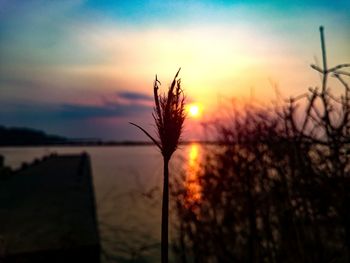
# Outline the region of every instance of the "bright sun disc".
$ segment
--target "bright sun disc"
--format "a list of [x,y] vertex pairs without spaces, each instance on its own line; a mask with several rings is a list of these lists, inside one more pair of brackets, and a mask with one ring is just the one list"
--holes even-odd
[[194,117],[198,117],[199,115],[199,106],[197,105],[191,105],[189,108],[189,112],[190,116]]

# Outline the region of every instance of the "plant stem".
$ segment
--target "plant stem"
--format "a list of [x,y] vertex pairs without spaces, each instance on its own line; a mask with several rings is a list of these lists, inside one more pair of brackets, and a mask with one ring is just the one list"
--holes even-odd
[[323,67],[323,75],[322,90],[323,94],[326,90],[327,79],[328,73],[327,62],[326,49],[324,37],[324,29],[322,25],[319,30],[320,30],[321,47],[322,51]]
[[161,236],[161,262],[164,263],[168,263],[168,225],[169,203],[169,170],[168,165],[170,160],[164,157],[164,169],[163,190],[162,211]]

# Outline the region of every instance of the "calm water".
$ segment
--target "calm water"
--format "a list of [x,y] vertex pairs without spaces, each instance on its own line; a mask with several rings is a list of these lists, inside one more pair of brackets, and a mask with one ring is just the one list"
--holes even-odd
[[[162,173],[162,158],[155,146],[117,146],[115,147],[37,147],[15,148],[0,148],[0,154],[5,155],[5,164],[17,169],[24,162],[31,162],[36,158],[40,158],[51,153],[75,153],[88,152],[91,158],[100,235],[104,252],[103,261],[108,263],[108,258],[113,262],[143,262],[158,262],[160,257],[160,224]],[[200,186],[195,183],[195,175],[198,169],[198,159],[203,149],[198,143],[186,146],[182,146],[177,152],[170,165],[171,176],[176,176],[182,174],[186,176],[185,184],[191,192],[194,199],[200,198]],[[170,239],[176,233],[170,232]]]

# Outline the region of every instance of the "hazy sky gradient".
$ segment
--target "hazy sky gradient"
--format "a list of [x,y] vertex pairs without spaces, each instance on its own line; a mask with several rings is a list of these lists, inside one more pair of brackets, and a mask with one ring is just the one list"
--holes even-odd
[[[204,117],[208,120],[222,97],[227,98],[236,97],[246,99],[253,93],[255,98],[267,102],[275,96],[271,83],[276,83],[285,96],[295,95],[304,91],[307,87],[319,85],[319,76],[308,67],[320,55],[318,26],[325,25],[330,65],[350,62],[350,1],[161,1],[26,1],[0,0],[0,125],[13,126],[24,126],[41,129],[48,132],[73,137],[99,137],[104,139],[129,140],[145,138],[128,121],[136,122],[152,129],[152,85],[155,74],[159,76],[165,90],[178,68],[182,66],[181,77],[188,100],[202,104]],[[187,123],[187,138],[194,138],[199,121],[189,119]]]

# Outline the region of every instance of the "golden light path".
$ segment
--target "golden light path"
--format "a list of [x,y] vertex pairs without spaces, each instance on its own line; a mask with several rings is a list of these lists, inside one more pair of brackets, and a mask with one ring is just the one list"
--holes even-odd
[[200,168],[199,164],[200,152],[200,145],[194,143],[189,146],[190,148],[188,153],[187,174],[185,182],[185,188],[187,191],[187,197],[185,201],[185,205],[189,207],[190,207],[201,199],[201,187],[199,182],[198,181],[198,176]]

